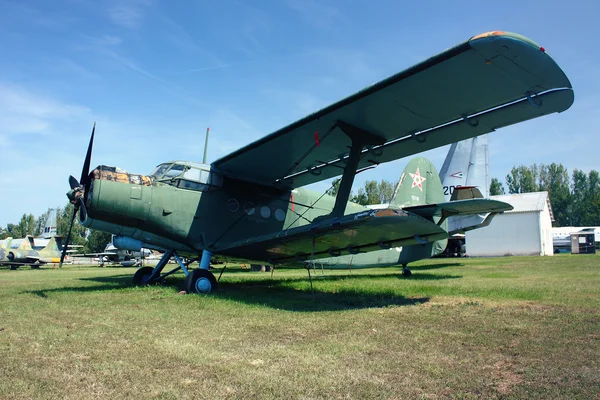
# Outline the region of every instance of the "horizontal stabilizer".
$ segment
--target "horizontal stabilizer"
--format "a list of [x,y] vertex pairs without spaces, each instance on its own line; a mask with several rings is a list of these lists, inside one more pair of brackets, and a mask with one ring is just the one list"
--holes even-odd
[[376,210],[369,210],[336,218],[328,218],[320,221],[268,235],[253,237],[230,244],[224,247],[212,249],[213,253],[229,257],[258,261],[265,261],[275,264],[309,260],[314,258],[336,256],[422,243],[447,238],[447,232],[434,223],[414,214],[397,209],[388,208]]
[[485,199],[468,199],[434,204],[429,204],[410,207],[405,207],[404,210],[422,216],[423,218],[432,219],[434,216],[443,217],[438,224],[450,216],[459,215],[467,215],[487,213],[497,213],[512,210],[514,207],[507,203],[495,200]]
[[494,217],[500,213],[493,212],[491,213],[487,213],[484,218],[481,214],[462,217],[458,217],[464,219],[464,221],[460,220],[454,225],[458,226],[458,227],[449,231],[450,236],[457,234],[464,234],[465,232],[485,227],[489,225]]

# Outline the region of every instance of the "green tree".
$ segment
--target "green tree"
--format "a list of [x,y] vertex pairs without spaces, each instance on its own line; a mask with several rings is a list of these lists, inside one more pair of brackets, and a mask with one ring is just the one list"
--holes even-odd
[[382,180],[379,185],[379,204],[385,203],[389,203],[392,199],[394,192],[394,184],[391,182],[386,180]]
[[535,164],[531,167],[527,167],[523,165],[512,168],[510,173],[506,177],[506,183],[510,194],[524,193],[535,192],[539,190],[537,183],[537,167]]
[[588,175],[588,194],[589,204],[590,210],[588,219],[586,222],[586,226],[600,226],[600,176],[599,172],[595,170],[591,170]]
[[588,187],[588,177],[582,170],[574,169],[572,176],[571,190],[572,194],[572,202],[570,210],[570,221],[573,226],[582,226],[583,221],[586,219],[586,207],[587,197],[589,192]]
[[587,176],[583,171],[575,169],[572,175],[572,209],[571,218],[574,226],[593,226],[600,225],[600,179],[598,171],[594,170],[590,171]]
[[350,200],[352,202],[365,206],[370,204],[369,201],[368,197],[364,189],[365,188],[359,188],[357,195],[351,195]]
[[86,243],[84,248],[85,252],[92,253],[98,253],[103,252],[105,248],[107,243],[111,240],[111,234],[109,233],[96,230],[90,230],[90,234],[88,235]]
[[378,183],[376,180],[365,181],[364,187],[359,189],[356,195],[351,196],[351,201],[358,204],[365,205],[381,204],[390,202],[393,196],[394,186],[392,182],[386,180],[382,180]]
[[[66,207],[57,209],[57,235],[66,237],[68,233],[74,207],[69,201]],[[79,213],[75,218],[73,225],[71,236],[70,244],[79,245],[85,245],[87,232],[86,228],[81,225],[78,220]]]
[[326,192],[327,195],[334,196],[334,198],[337,194],[339,190],[339,187],[341,182],[341,178],[337,178],[332,181],[332,185],[331,186]]
[[7,236],[11,236],[14,238],[22,238],[28,235],[33,235],[35,231],[35,219],[32,214],[26,215],[28,214],[23,214],[18,224],[7,224],[7,230],[10,234]]
[[569,208],[572,202],[571,195],[569,188],[569,178],[567,170],[562,164],[553,163],[549,165],[541,164],[538,169],[538,190],[548,192],[555,220],[554,226],[567,226],[569,223]]
[[492,178],[489,192],[491,196],[492,195],[501,195],[505,194],[505,190],[502,184],[499,179],[495,178]]

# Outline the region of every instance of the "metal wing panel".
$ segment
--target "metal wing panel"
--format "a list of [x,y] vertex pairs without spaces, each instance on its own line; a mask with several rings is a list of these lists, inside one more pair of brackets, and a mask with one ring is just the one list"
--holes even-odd
[[258,237],[253,237],[218,248],[212,249],[216,255],[250,260],[265,261],[276,264],[299,260],[337,255],[350,254],[350,251],[365,251],[378,250],[382,248],[416,244],[428,239],[437,240],[447,237],[447,232],[435,224],[415,214],[395,209],[382,209],[380,210],[370,210],[337,218],[330,219]]
[[[555,112],[561,112],[569,108],[574,99],[573,90],[556,90],[539,95],[532,100],[542,105],[538,107],[534,106],[529,100],[525,99],[501,108],[478,115],[468,120],[458,120],[453,123],[391,142],[363,151],[358,168],[364,168],[391,161],[480,135],[492,132],[505,126],[524,121]],[[344,165],[344,161],[337,160],[322,166],[318,169],[320,179],[327,179],[339,175]],[[290,186],[299,187],[315,182],[315,176],[309,172],[303,171],[289,179]]]
[[[479,36],[373,85],[349,97],[304,118],[235,152],[216,161],[213,165],[217,170],[239,179],[288,188],[301,186],[341,174],[343,164],[338,162],[332,169],[326,167],[327,171],[319,171],[326,165],[334,163],[348,153],[350,139],[334,124],[340,120],[381,138],[387,143],[458,120],[464,115],[478,114],[526,98],[527,94],[562,88],[571,88],[570,81],[547,53],[541,50],[538,45],[519,35],[495,33],[487,36]],[[439,142],[435,147],[484,133],[468,129],[462,137],[452,137]],[[496,124],[502,126],[522,121],[517,114],[503,113],[504,120]],[[524,115],[526,119],[559,111],[544,103],[544,112],[532,116]],[[421,146],[405,155],[422,151]],[[298,173],[306,175],[297,180]]]

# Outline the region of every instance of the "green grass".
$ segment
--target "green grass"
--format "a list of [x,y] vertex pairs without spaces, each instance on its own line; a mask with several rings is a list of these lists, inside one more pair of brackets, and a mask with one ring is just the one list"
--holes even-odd
[[219,291],[208,296],[179,295],[183,275],[169,277],[167,286],[130,287],[133,268],[66,267],[61,269],[0,271],[0,399],[89,398],[452,398],[597,398],[600,392],[600,256],[560,255],[551,257],[517,257],[486,259],[430,259],[412,265],[413,278],[403,279],[399,268],[316,272],[313,297],[305,270],[276,270],[274,275],[231,268],[224,273]]

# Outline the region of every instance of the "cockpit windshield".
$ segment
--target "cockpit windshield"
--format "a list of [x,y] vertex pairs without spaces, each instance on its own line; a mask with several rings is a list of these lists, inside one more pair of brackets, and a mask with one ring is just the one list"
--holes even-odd
[[208,165],[185,162],[174,162],[161,164],[155,168],[151,175],[155,180],[166,184],[180,188],[201,191],[207,191],[216,189],[222,187],[222,176],[210,170]]
[[179,176],[183,172],[186,167],[185,165],[177,164],[172,164],[172,165],[164,174],[162,178],[164,179],[169,178],[173,178]]
[[161,178],[163,174],[166,170],[172,164],[162,164],[158,166],[157,166],[153,172],[149,175],[157,178]]

